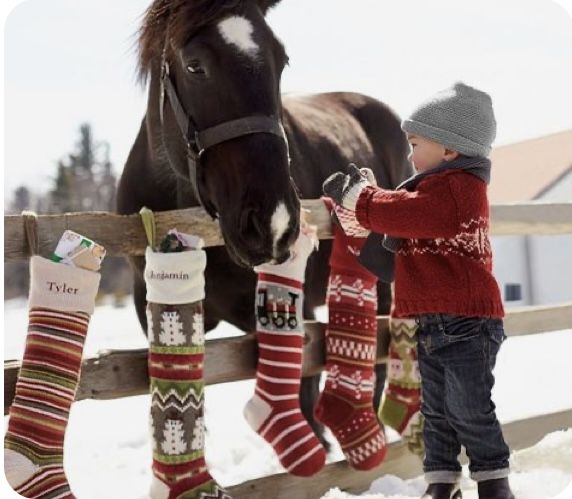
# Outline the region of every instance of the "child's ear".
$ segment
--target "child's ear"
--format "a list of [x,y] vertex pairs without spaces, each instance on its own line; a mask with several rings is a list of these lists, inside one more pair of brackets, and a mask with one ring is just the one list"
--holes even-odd
[[445,152],[443,157],[445,161],[451,161],[458,158],[460,155],[458,152],[450,149],[445,149]]

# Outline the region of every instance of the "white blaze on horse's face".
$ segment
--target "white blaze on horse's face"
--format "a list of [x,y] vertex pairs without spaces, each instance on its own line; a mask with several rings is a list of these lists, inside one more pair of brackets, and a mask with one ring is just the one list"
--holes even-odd
[[235,46],[243,53],[251,57],[256,57],[259,51],[259,46],[253,41],[252,34],[254,30],[251,22],[243,16],[232,16],[221,21],[218,25],[218,29],[222,37],[226,42]]
[[277,243],[284,234],[288,228],[290,221],[290,216],[286,207],[285,203],[281,201],[278,204],[271,218],[271,227],[273,238],[273,252],[276,256]]

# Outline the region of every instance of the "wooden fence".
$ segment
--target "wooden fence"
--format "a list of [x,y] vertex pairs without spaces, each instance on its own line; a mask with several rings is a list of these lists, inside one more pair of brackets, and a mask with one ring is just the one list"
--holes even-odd
[[[390,445],[387,457],[380,467],[366,472],[355,472],[343,461],[327,465],[322,471],[310,479],[301,479],[284,473],[250,481],[228,488],[235,499],[262,499],[277,498],[316,499],[332,486],[356,493],[365,490],[372,480],[388,472],[407,479],[421,473],[421,462],[400,441]],[[73,214],[39,216],[36,223],[37,245],[40,254],[47,256],[53,249],[63,230],[70,229],[85,234],[104,245],[110,255],[144,255],[146,240],[139,215],[124,216],[107,213],[71,213]],[[148,393],[147,349],[105,351],[83,361],[81,379],[76,399],[110,399]],[[551,204],[543,203],[492,206],[492,235],[545,234],[572,234],[572,203]],[[256,344],[253,335],[206,341],[205,377],[207,385],[254,378],[257,355]],[[505,327],[508,337],[572,328],[572,303],[557,305],[511,309],[506,316]],[[514,450],[532,445],[549,432],[572,426],[572,409],[509,423],[503,426],[510,447]],[[203,236],[206,246],[222,245],[223,241],[217,223],[208,220],[201,208],[156,213],[157,233],[162,234],[172,227]],[[320,373],[324,366],[324,324],[306,320],[303,376]],[[5,262],[26,258],[31,255],[22,216],[5,216]],[[303,207],[309,210],[309,221],[317,225],[320,239],[331,238],[330,216],[320,200],[303,200]],[[13,399],[20,361],[8,359],[5,363],[4,409],[6,413]],[[388,339],[388,317],[378,317],[378,340],[377,363],[386,363]]]

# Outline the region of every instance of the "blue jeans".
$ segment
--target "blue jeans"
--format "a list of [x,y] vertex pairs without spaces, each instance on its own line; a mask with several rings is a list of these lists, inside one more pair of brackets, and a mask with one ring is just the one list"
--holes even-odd
[[491,390],[494,384],[493,370],[499,348],[506,337],[501,319],[459,316],[444,314],[424,314],[416,317],[418,328],[418,357],[422,386],[422,413],[425,417],[423,434],[425,446],[424,470],[427,483],[453,483],[461,477],[461,469],[458,458],[463,444],[470,461],[469,469],[472,478],[477,481],[506,477],[509,473],[509,450],[504,440],[501,427],[496,417],[494,404],[491,398]]

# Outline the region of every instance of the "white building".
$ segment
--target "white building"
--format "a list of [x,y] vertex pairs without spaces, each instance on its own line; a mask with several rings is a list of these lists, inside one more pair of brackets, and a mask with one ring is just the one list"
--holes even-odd
[[[497,236],[492,238],[494,261],[494,272],[499,284],[506,307],[558,303],[572,301],[572,234],[552,236]],[[572,130],[496,148],[492,152],[492,178],[489,190],[490,204],[526,202],[532,200],[546,202],[572,202]]]

